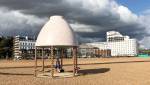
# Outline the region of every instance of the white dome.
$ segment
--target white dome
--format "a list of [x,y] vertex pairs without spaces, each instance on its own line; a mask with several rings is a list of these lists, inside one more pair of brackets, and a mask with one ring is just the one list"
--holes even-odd
[[49,21],[44,25],[39,34],[37,38],[36,43],[35,45],[38,46],[77,46],[78,44],[77,39],[76,41],[75,35],[73,31],[67,22],[62,16],[51,16]]

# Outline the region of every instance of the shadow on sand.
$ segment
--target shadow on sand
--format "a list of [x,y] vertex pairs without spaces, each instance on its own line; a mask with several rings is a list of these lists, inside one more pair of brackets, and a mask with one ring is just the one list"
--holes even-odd
[[[84,75],[95,74],[104,73],[110,71],[110,68],[99,68],[97,69],[87,69],[79,70],[78,73]],[[16,73],[8,73],[0,72],[0,75],[16,75],[20,76],[18,75],[23,76],[32,76],[34,74],[30,74]]]
[[4,73],[0,72],[0,75],[16,75],[25,76],[29,76],[34,74],[25,74],[19,73],[21,74],[17,73]]
[[[14,69],[17,68],[15,69],[20,68],[34,68],[34,66],[21,66],[19,67],[0,67],[0,69]],[[39,65],[38,67],[40,67]]]
[[87,69],[79,70],[78,73],[80,73],[84,75],[92,74],[96,74],[103,73],[110,71],[110,68],[99,68],[97,69]]
[[[126,61],[112,62],[104,62],[96,63],[92,63],[78,64],[79,65],[90,65],[103,64],[115,64],[128,63],[137,63],[150,62],[150,60],[142,60],[140,61]],[[17,68],[15,69],[20,68],[34,68],[34,66],[21,66],[19,67],[0,67],[0,69],[12,69]],[[63,66],[72,66],[72,64],[66,64]],[[52,66],[48,65],[46,66],[44,67],[46,68],[50,68]],[[38,66],[36,67],[40,67],[42,66]]]

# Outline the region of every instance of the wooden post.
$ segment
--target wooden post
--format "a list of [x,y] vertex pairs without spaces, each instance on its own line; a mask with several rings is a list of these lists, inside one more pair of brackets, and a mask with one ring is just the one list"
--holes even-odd
[[44,73],[44,48],[42,48],[42,70]]
[[54,48],[55,47],[51,46],[51,77],[54,77]]
[[77,47],[75,47],[75,65],[76,73],[78,73],[77,60]]
[[77,47],[74,46],[73,49],[73,75],[74,77],[76,72],[77,74]]
[[94,57],[92,55],[92,48],[90,48],[90,58]]
[[35,45],[35,68],[34,66],[35,70],[34,75],[36,78],[37,74],[37,49]]
[[75,76],[75,49],[74,46],[72,52],[73,50],[73,76]]
[[64,49],[62,47],[61,52],[61,67],[63,67],[63,61],[64,53]]
[[87,59],[88,48],[84,48],[86,49],[86,57]]

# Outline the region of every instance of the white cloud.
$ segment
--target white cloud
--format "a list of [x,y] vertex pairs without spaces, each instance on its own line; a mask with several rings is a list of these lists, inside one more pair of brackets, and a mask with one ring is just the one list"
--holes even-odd
[[150,15],[150,9],[147,9],[142,12],[140,13],[143,15]]
[[144,38],[140,41],[141,47],[149,49],[147,48],[150,48],[150,43],[149,45],[150,39],[150,13],[147,12],[145,16],[145,14],[140,16],[140,19],[139,17],[141,25],[146,28],[145,31],[146,31],[145,34]]
[[121,21],[125,22],[126,23],[136,23],[138,18],[138,16],[132,13],[127,7],[123,6],[118,6],[118,8],[117,12],[119,13]]
[[144,26],[146,28],[146,32],[150,34],[150,14],[148,15],[142,15],[138,18],[141,20],[139,20],[142,26]]
[[[79,17],[79,22],[80,20],[80,18],[87,19],[85,18],[92,17],[90,18],[89,19],[89,23],[77,23],[79,24],[73,23],[71,24],[75,30],[75,31],[84,32],[92,32],[115,28],[118,27],[125,25],[129,25],[137,22],[137,15],[136,15],[129,10],[128,8],[123,6],[119,4],[114,0],[65,0],[67,5],[74,8],[78,8],[76,9],[81,11],[75,13],[77,13],[76,16],[77,16],[76,18],[81,15],[81,17]],[[14,29],[10,27],[18,27],[18,29],[25,28],[22,26],[27,26],[27,25],[31,26],[40,25],[38,24],[43,24],[46,20],[47,19],[40,18],[33,15],[29,15],[21,13],[20,11],[14,10],[9,11],[5,9],[0,9],[0,16],[2,16],[0,20],[1,26],[0,24],[1,29]],[[99,26],[89,25],[91,24],[89,24],[92,18],[95,18],[92,20],[97,21],[95,22],[99,24]],[[58,11],[57,9],[56,11]],[[74,17],[73,15],[72,17]],[[104,20],[104,24],[103,22]],[[28,29],[30,29],[29,27]]]
[[[79,32],[89,33],[101,31],[106,30],[101,27],[99,25],[98,27],[94,25],[88,25],[76,23],[72,23],[70,24],[74,31]],[[98,28],[100,29],[97,29]]]
[[[91,12],[92,13],[97,15],[101,15],[111,13],[112,15],[120,17],[122,21],[123,20],[125,22],[135,22],[138,17],[133,13],[126,7],[115,2],[117,1],[113,0],[73,0],[75,1],[71,0],[66,0],[71,3],[71,5],[81,4],[80,8],[82,8],[86,10]],[[118,16],[119,15],[121,16]]]
[[[84,37],[85,35],[86,37],[90,37],[85,40],[93,40],[89,38],[95,38],[95,40],[102,35],[97,34],[94,34],[94,36],[91,36],[93,32],[101,33],[110,30],[117,30],[128,33],[126,35],[130,34],[131,36],[133,33],[133,36],[139,38],[141,35],[142,37],[141,43],[144,45],[144,43],[148,41],[145,40],[149,39],[147,34],[150,34],[150,13],[149,9],[142,13],[142,15],[138,15],[134,14],[131,10],[124,6],[120,4],[118,4],[116,0],[65,0],[61,1],[57,0],[51,1],[53,0],[46,1],[42,1],[41,0],[40,5],[38,1],[36,2],[33,0],[30,1],[35,3],[34,4],[24,3],[21,6],[18,0],[15,1],[16,5],[6,0],[4,0],[5,3],[9,3],[6,7],[10,8],[11,9],[12,6],[12,10],[6,10],[8,9],[2,8],[0,8],[0,33],[9,31],[12,32],[12,30],[26,30],[30,31],[35,30],[32,32],[38,31],[45,22],[49,18],[43,18],[44,17],[42,16],[48,17],[50,17],[46,15],[60,14],[65,16],[68,20],[72,21],[71,25],[73,29],[77,32],[85,33]],[[32,9],[28,9],[25,7],[29,5]],[[41,18],[37,17],[38,16],[43,17]],[[91,35],[88,35],[88,31]],[[145,31],[144,27],[145,29],[146,27],[146,33]],[[21,12],[19,11],[17,10],[21,10]],[[28,14],[23,14],[26,13]]]
[[[107,22],[113,23],[109,25],[112,25],[113,24],[112,28],[113,27],[117,27],[129,25],[138,23],[139,22],[138,19],[139,17],[135,14],[131,12],[128,8],[124,6],[119,4],[114,0],[65,0],[73,7],[75,7],[81,10],[80,15],[83,14],[82,17],[88,16],[92,18],[92,16],[95,20],[95,17],[98,17],[96,21],[98,21],[96,22],[103,21],[101,20],[102,18],[100,17],[106,17],[106,19],[106,20],[104,18],[103,20],[106,21],[108,19],[111,19]],[[85,31],[86,33],[87,31],[87,30],[89,27],[89,25]],[[84,29],[83,29],[81,28],[83,32],[84,30]],[[91,29],[93,30],[92,26]],[[97,28],[100,29],[102,28]],[[108,29],[110,28],[105,28]],[[79,22],[78,24],[80,24]],[[82,23],[81,25],[83,25]],[[90,29],[89,31],[91,31]]]
[[74,31],[79,32],[94,32],[93,29],[90,28],[92,27],[87,25],[75,23],[73,24],[74,23],[70,24],[71,26],[74,30]]
[[[145,11],[144,13],[149,15],[149,16],[141,15],[139,16],[135,14],[130,10],[126,7],[120,4],[119,4],[114,0],[73,0],[75,1],[71,0],[69,0],[67,1],[71,3],[71,5],[76,6],[74,5],[80,4],[80,6],[76,8],[80,8],[85,11],[82,12],[86,12],[89,13],[91,17],[103,16],[107,18],[106,16],[118,17],[115,19],[117,19],[113,25],[111,23],[111,26],[115,28],[116,27],[121,27],[125,26],[132,25],[132,24],[138,27],[139,27],[143,28],[142,33],[145,32],[145,35],[148,33],[150,34],[150,10]],[[101,28],[100,26],[96,28],[93,27],[95,26],[85,24],[81,24],[80,23],[76,24],[71,24],[71,26],[76,30],[74,31],[83,32],[92,32],[101,31],[103,29],[110,29],[109,27],[103,28],[103,27]],[[140,41],[141,45],[148,47],[148,44],[145,43],[149,41],[150,37],[145,36],[144,38]],[[140,31],[136,31],[137,34],[141,34],[140,33]],[[146,33],[145,31],[144,27],[145,29],[146,27]],[[98,18],[96,19],[100,19],[102,18]],[[111,19],[110,17],[110,21],[112,21]],[[84,15],[82,16],[87,16],[85,15]],[[125,27],[124,29],[126,29]],[[141,35],[137,35],[139,36]],[[132,31],[132,28],[131,29]]]
[[140,47],[142,48],[149,49],[150,47],[150,43],[149,45],[150,40],[150,36],[147,36],[143,38],[139,43],[140,43]]
[[2,31],[4,32],[8,32],[8,30],[10,34],[10,31],[14,30],[18,31],[16,30],[26,30],[24,29],[31,30],[36,30],[34,29],[28,28],[26,27],[30,27],[43,24],[44,23],[45,23],[46,18],[42,19],[44,18],[39,18],[33,15],[26,15],[18,11],[12,11],[8,10],[5,8],[1,8],[0,11],[0,17],[1,15],[0,20],[0,29],[2,33]]

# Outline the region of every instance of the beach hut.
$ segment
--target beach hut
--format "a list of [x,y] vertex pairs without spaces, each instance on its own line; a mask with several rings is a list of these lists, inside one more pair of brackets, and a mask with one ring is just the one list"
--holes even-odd
[[[43,52],[44,48],[49,48],[50,58],[49,58],[51,62],[50,68],[52,69],[50,71],[51,77],[54,77],[54,68],[55,70],[54,63],[54,59],[56,59],[56,56],[54,54],[54,49],[63,48],[70,48],[72,49],[73,69],[73,76],[75,76],[77,72],[77,52],[78,42],[76,38],[75,34],[65,19],[61,16],[55,15],[57,16],[51,16],[49,20],[43,27],[39,33],[35,44],[35,74],[33,75],[37,76],[37,49],[42,49],[42,55],[41,55],[43,63],[42,66],[43,73],[44,71],[44,54]],[[63,63],[63,53],[61,56],[61,66]]]

